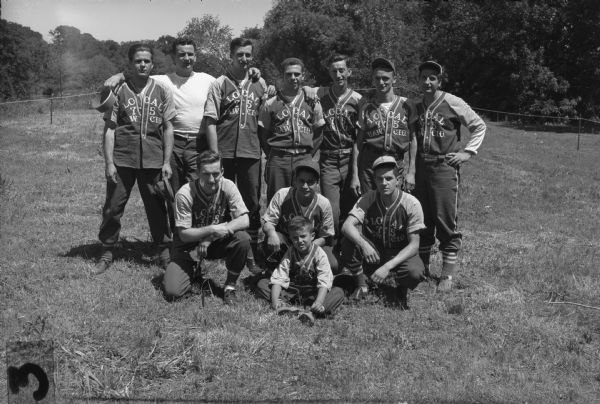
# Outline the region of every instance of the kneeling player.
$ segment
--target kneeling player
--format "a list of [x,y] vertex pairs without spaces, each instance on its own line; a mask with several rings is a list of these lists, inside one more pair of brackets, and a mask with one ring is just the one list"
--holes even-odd
[[[257,287],[257,294],[261,297],[270,301],[273,308],[280,314],[294,314],[299,313],[299,319],[309,325],[314,325],[314,314],[320,317],[331,313],[344,301],[344,293],[341,288],[332,286],[333,280],[333,275],[327,256],[323,250],[313,242],[314,236],[312,221],[302,216],[296,216],[289,221],[288,232],[293,246],[287,250],[281,262],[272,275],[270,279],[265,278],[259,281]],[[292,302],[311,304],[310,311],[303,312],[297,308],[288,306]]]
[[192,257],[195,250],[198,260],[225,258],[227,275],[224,293],[225,304],[234,303],[236,282],[245,264],[250,248],[250,236],[244,231],[249,225],[248,211],[237,188],[233,182],[224,178],[220,155],[212,151],[204,151],[197,158],[197,179],[185,185],[177,192],[175,200],[175,223],[177,231],[174,237],[172,259],[166,270],[163,282],[165,293],[171,297],[180,297],[189,291],[196,266],[196,260]]
[[316,235],[314,243],[322,248],[327,255],[333,272],[337,273],[338,265],[337,260],[333,253],[332,244],[334,233],[334,224],[330,202],[322,195],[318,193],[320,172],[318,163],[309,160],[298,163],[294,168],[293,186],[279,189],[270,201],[267,210],[262,219],[265,238],[263,245],[263,251],[268,258],[266,264],[268,270],[274,269],[287,249],[291,244],[287,230],[289,222],[294,216],[302,216],[308,218],[313,225]]
[[[342,228],[343,236],[341,258],[344,268],[356,276],[364,271],[376,284],[384,284],[389,275],[393,277],[396,285],[395,293],[402,309],[408,310],[407,289],[414,289],[424,277],[424,266],[418,255],[419,243],[419,232],[424,229],[422,209],[417,199],[401,190],[401,181],[396,161],[392,156],[384,156],[375,160],[372,166],[376,187],[362,196],[350,213]],[[363,277],[357,277],[357,288],[354,294],[357,298],[366,295],[368,289]]]

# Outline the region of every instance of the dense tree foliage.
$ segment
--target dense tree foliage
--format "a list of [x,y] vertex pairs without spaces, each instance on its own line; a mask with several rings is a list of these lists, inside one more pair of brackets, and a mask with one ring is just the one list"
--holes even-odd
[[38,91],[41,84],[41,78],[45,65],[48,61],[47,45],[40,34],[18,24],[0,20],[0,62],[0,98],[11,99],[27,96]]
[[[242,35],[255,40],[255,62],[267,80],[276,83],[280,77],[279,65],[283,59],[293,56],[301,58],[306,64],[310,84],[328,84],[327,59],[334,53],[348,54],[353,72],[351,80],[355,88],[370,87],[370,61],[379,55],[393,60],[399,74],[398,86],[403,94],[412,95],[417,91],[416,68],[421,60],[435,58],[446,67],[445,88],[464,98],[474,106],[493,109],[559,116],[599,117],[600,109],[594,104],[600,95],[600,3],[596,0],[525,0],[521,1],[463,0],[400,1],[378,0],[276,0],[265,18],[264,27],[245,28]],[[131,42],[100,41],[74,27],[60,26],[51,31],[52,44],[45,43],[39,34],[17,24],[0,21],[0,54],[2,58],[0,96],[5,99],[51,92],[57,93],[95,89],[107,75],[127,68],[126,51]],[[192,36],[198,44],[199,54],[195,69],[217,76],[227,67],[232,29],[212,15],[190,18],[178,35]],[[175,37],[164,35],[152,42],[156,48],[155,72],[162,73],[173,69],[169,53]]]

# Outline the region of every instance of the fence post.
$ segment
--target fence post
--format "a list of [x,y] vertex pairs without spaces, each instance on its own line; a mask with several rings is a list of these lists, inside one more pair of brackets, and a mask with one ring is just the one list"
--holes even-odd
[[581,126],[581,117],[578,117],[578,129],[577,146],[577,151],[581,150],[580,149],[580,144]]
[[54,98],[50,97],[50,124],[54,123],[53,122],[53,99]]

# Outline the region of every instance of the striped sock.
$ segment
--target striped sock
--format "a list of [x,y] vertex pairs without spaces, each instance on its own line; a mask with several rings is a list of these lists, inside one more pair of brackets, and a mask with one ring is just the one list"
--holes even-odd
[[456,265],[457,257],[457,251],[451,251],[453,252],[442,251],[442,271],[441,275],[444,276],[453,275]]

